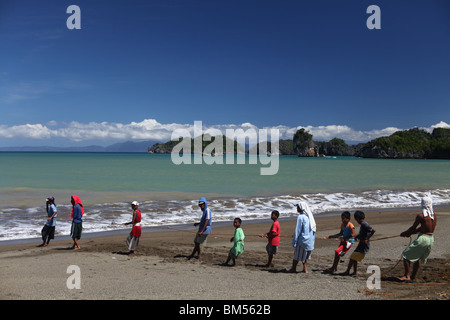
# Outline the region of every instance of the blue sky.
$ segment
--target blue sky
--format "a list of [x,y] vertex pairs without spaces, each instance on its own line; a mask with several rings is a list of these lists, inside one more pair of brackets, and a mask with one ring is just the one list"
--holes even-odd
[[[196,0],[142,0],[124,1],[78,0],[64,1],[0,0],[0,146],[35,145],[52,145],[57,146],[98,144],[105,145],[120,141],[146,139],[168,140],[173,128],[192,126],[196,119],[211,127],[244,126],[281,128],[284,138],[290,138],[298,127],[308,128],[317,139],[330,139],[337,136],[349,142],[361,141],[417,126],[430,130],[436,126],[450,127],[450,3],[446,0],[395,1],[365,0],[332,1]],[[70,30],[66,27],[67,7],[74,4],[81,8],[81,30]],[[367,7],[374,4],[381,8],[381,30],[370,30],[366,27]]]

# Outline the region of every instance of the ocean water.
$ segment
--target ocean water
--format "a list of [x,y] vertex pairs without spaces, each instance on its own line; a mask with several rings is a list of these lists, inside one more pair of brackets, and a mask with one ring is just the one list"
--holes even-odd
[[175,165],[171,160],[170,155],[133,153],[0,153],[0,240],[18,239],[39,237],[46,218],[45,199],[49,196],[55,196],[58,210],[56,235],[67,235],[70,231],[70,195],[75,194],[79,195],[85,207],[84,232],[93,232],[128,228],[122,224],[131,220],[132,213],[129,203],[135,200],[139,201],[142,214],[142,226],[159,226],[197,222],[201,215],[196,201],[202,196],[206,196],[213,214],[213,221],[229,221],[238,216],[244,219],[266,219],[270,217],[270,212],[275,209],[284,217],[296,215],[295,204],[300,201],[307,201],[316,215],[347,210],[419,207],[421,196],[431,194],[435,206],[450,204],[450,160],[397,160],[363,159],[352,157],[303,158],[293,156],[280,156],[278,174],[270,176],[260,175],[260,169],[269,165],[250,164],[247,157],[245,164],[187,164]]

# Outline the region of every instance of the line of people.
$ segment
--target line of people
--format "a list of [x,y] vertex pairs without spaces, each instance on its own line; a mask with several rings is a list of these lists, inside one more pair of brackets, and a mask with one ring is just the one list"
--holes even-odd
[[[401,253],[404,265],[404,275],[398,278],[401,282],[415,279],[420,266],[420,262],[426,263],[428,257],[434,244],[433,232],[436,226],[437,219],[433,209],[431,198],[427,196],[421,199],[421,211],[416,217],[411,227],[399,235],[403,237],[409,237],[413,234],[418,234],[417,238]],[[360,226],[359,234],[355,235],[355,226],[350,222],[351,216],[350,212],[346,211],[341,214],[342,223],[338,234],[327,236],[326,239],[339,238],[340,242],[334,253],[333,265],[323,271],[330,273],[335,273],[340,259],[347,253],[357,239],[359,243],[350,257],[347,269],[342,275],[357,275],[358,262],[362,261],[368,253],[370,248],[370,239],[377,231],[366,222],[364,212],[358,210],[354,214],[355,219]],[[292,244],[295,249],[291,268],[288,272],[297,273],[297,263],[301,262],[303,266],[302,272],[308,273],[307,260],[311,258],[311,254],[314,249],[315,239],[317,228],[313,213],[306,202],[301,202],[296,205],[298,216]],[[200,226],[194,240],[194,249],[188,259],[193,258],[196,254],[199,259],[201,255],[201,245],[205,244],[207,237],[211,232],[211,212],[207,205],[206,199],[202,197],[199,201],[199,206],[202,212],[201,222],[194,225]],[[279,212],[275,210],[271,213],[272,224],[268,233],[258,235],[268,239],[266,250],[268,257],[267,267],[273,267],[273,260],[279,246],[281,230],[278,220]],[[231,261],[234,266],[236,258],[244,252],[244,242],[245,236],[241,225],[243,221],[239,218],[235,218],[233,223],[235,228],[235,234],[230,240],[233,244],[227,259],[222,265],[227,265]],[[411,273],[411,263],[413,263],[413,269]]]
[[[403,237],[409,237],[413,234],[418,234],[417,239],[408,246],[402,253],[405,271],[403,277],[398,277],[401,282],[414,279],[420,266],[420,260],[425,264],[434,243],[433,233],[436,226],[436,216],[433,210],[431,197],[424,197],[421,201],[422,212],[418,214],[412,226],[399,235]],[[354,216],[361,228],[356,236],[354,225],[350,222],[351,218],[350,212],[346,211],[341,214],[342,223],[338,234],[327,236],[326,239],[339,238],[340,242],[338,247],[335,251],[333,265],[324,271],[335,274],[340,258],[347,253],[357,239],[360,241],[351,255],[347,269],[343,274],[348,276],[353,267],[353,275],[357,275],[357,264],[365,258],[370,248],[370,239],[376,231],[365,220],[365,214],[361,211],[355,211]],[[297,263],[301,262],[303,266],[302,272],[308,273],[307,260],[311,258],[311,254],[314,249],[315,239],[317,228],[313,213],[306,202],[299,202],[296,206],[298,215],[292,243],[294,254],[292,266],[288,272],[297,273]],[[201,197],[198,203],[202,216],[199,223],[193,225],[198,227],[194,240],[194,247],[192,252],[186,259],[190,260],[195,257],[200,260],[202,247],[206,243],[208,235],[212,233],[212,215],[205,197]],[[258,235],[268,239],[266,250],[268,257],[267,267],[273,267],[273,259],[277,253],[280,242],[281,228],[278,220],[279,212],[275,210],[271,212],[272,223],[269,232]],[[77,195],[71,195],[72,208],[71,217],[72,221],[71,236],[74,242],[72,248],[77,251],[81,248],[79,242],[82,232],[82,219],[84,212],[83,204]],[[235,218],[233,222],[235,229],[234,235],[229,241],[234,243],[223,265],[235,265],[237,259],[244,251],[244,243],[245,235],[242,228],[242,222],[241,218]],[[141,214],[138,201],[134,201],[130,204],[133,211],[132,221],[125,223],[125,225],[131,224],[132,228],[126,242],[130,254],[134,254],[138,246],[141,235]],[[54,197],[50,197],[45,200],[48,217],[41,233],[43,242],[40,246],[47,246],[54,237],[57,211]],[[411,263],[413,263],[413,269],[411,275]]]

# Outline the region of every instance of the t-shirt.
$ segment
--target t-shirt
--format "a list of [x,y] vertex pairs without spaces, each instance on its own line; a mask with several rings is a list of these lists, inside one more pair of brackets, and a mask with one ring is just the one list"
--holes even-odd
[[370,247],[370,241],[366,243],[365,242],[364,240],[366,240],[368,236],[368,235],[372,233],[373,229],[365,220],[361,224],[359,233],[357,236],[360,242],[359,242],[357,247],[354,252],[358,252],[366,254],[369,251]]
[[[280,240],[280,225],[278,220],[277,220],[273,222],[273,223],[268,234],[268,242],[273,246],[279,246]],[[275,234],[275,236],[272,235]]]
[[352,229],[354,229],[354,225],[350,222],[349,223],[348,221],[347,226],[344,227],[343,223],[341,226],[341,230],[343,231],[343,237],[345,238],[349,238],[345,241],[352,243],[354,243],[354,237],[350,237],[352,236]]
[[[56,206],[53,204],[51,204],[48,209],[48,217],[50,217],[54,214],[53,213],[57,212]],[[53,227],[56,226],[56,218],[55,220],[56,214],[52,219],[46,222],[46,225]]]
[[203,234],[206,234],[204,235],[211,233],[211,223],[212,225],[211,216],[211,211],[209,208],[205,208],[205,209],[203,212],[203,214],[200,222],[198,231],[201,232],[205,224],[206,220],[209,220],[207,225],[206,226],[204,231]]

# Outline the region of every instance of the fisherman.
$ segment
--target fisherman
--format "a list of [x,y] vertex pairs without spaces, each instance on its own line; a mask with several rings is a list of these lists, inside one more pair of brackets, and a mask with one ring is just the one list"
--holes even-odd
[[132,224],[133,226],[131,231],[127,239],[127,246],[129,250],[129,254],[135,254],[135,251],[139,243],[139,240],[141,236],[141,213],[139,209],[138,210],[139,204],[136,200],[131,203],[131,207],[133,211],[133,215],[132,220],[131,222],[125,223],[125,225]]
[[[436,226],[436,222],[437,218],[433,210],[432,201],[430,197],[427,196],[422,198],[421,205],[422,212],[417,215],[413,224],[410,228],[400,234],[403,237],[409,237],[413,234],[419,233],[415,241],[414,241],[403,251],[402,255],[404,266],[404,276],[397,279],[401,281],[409,281],[414,280],[420,267],[420,261],[426,263],[428,257],[431,252],[434,242],[434,238],[433,234]],[[413,267],[412,274],[410,274],[410,267],[412,261]]]
[[191,254],[187,259],[189,260],[193,258],[196,253],[199,260],[201,257],[201,245],[206,244],[207,237],[211,232],[211,211],[208,207],[207,202],[205,197],[201,197],[198,203],[199,207],[202,212],[202,215],[200,223],[195,223],[194,226],[199,226],[198,231],[194,240],[194,248]]
[[56,224],[56,220],[55,218],[57,214],[57,210],[54,197],[48,197],[46,200],[47,220],[41,232],[43,242],[40,246],[40,247],[44,246],[48,246],[51,239],[54,239],[55,228]]
[[71,216],[72,222],[71,235],[74,242],[73,246],[72,247],[73,250],[77,250],[81,249],[80,245],[79,244],[79,239],[81,238],[82,230],[82,217],[84,213],[84,208],[82,203],[80,199],[77,195],[72,195],[71,198],[71,202],[73,207]]

